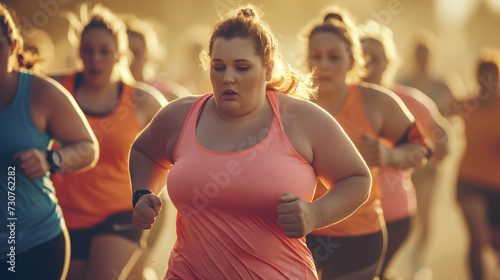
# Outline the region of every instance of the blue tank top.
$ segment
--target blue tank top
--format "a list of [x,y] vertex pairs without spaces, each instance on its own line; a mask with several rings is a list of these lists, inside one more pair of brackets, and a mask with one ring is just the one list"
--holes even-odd
[[34,180],[30,180],[12,158],[19,151],[32,148],[44,151],[48,149],[51,144],[51,137],[37,129],[33,123],[30,108],[30,92],[32,75],[26,72],[20,72],[18,88],[14,99],[8,106],[0,111],[0,219],[1,223],[0,230],[0,260],[7,258],[11,250],[11,246],[15,246],[15,254],[17,255],[52,239],[61,233],[62,212],[58,206],[53,186],[48,173],[42,177]]

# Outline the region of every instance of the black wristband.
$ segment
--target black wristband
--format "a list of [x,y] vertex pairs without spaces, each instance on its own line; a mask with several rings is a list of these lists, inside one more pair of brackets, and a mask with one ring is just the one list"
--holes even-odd
[[132,202],[134,209],[139,198],[143,195],[147,194],[151,194],[152,192],[148,190],[140,189],[142,190],[137,190],[133,192],[133,195]]
[[426,156],[428,160],[433,154],[433,150],[428,148],[427,147],[428,152]]
[[61,166],[62,160],[60,153],[56,150],[50,150],[46,152],[47,156],[47,160],[50,166],[50,172],[53,174],[58,172]]

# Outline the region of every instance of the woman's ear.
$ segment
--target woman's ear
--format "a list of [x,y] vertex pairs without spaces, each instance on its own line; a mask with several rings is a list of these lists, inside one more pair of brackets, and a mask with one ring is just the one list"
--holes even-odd
[[266,65],[266,81],[270,81],[272,79],[272,75],[274,67],[274,60],[269,60],[267,64]]
[[[119,62],[122,58],[123,56],[127,57],[127,54],[124,54],[120,52],[117,52],[116,56],[115,54],[115,64]],[[128,59],[129,60],[128,64],[130,64],[130,61],[132,60]]]
[[349,66],[348,71],[352,70],[353,67],[355,62],[355,60],[351,55],[351,58]]

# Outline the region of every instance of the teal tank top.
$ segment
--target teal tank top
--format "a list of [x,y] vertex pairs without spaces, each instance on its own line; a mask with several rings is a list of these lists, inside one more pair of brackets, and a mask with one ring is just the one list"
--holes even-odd
[[29,179],[13,159],[14,155],[19,151],[34,148],[44,151],[48,149],[51,144],[51,136],[38,130],[33,123],[30,108],[30,91],[32,79],[32,75],[27,72],[21,71],[18,88],[14,99],[8,106],[0,111],[0,252],[0,260],[8,258],[7,254],[11,254],[11,246],[14,246],[16,256],[17,255],[54,238],[61,233],[62,213],[58,205],[53,186],[48,173],[42,177],[34,180]]

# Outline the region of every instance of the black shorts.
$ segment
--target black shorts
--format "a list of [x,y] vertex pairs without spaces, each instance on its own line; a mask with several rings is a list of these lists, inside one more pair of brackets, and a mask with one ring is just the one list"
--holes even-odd
[[401,246],[408,236],[410,231],[411,223],[411,217],[391,222],[386,224],[387,228],[388,243],[384,261],[381,273],[381,279],[385,279],[383,277],[386,269],[388,266],[392,258]]
[[69,230],[71,242],[71,259],[88,259],[89,257],[91,242],[95,236],[108,234],[121,236],[135,242],[139,243],[143,231],[132,224],[132,217],[133,211],[127,211],[114,214],[110,216],[103,222],[91,228],[74,230]]
[[[48,280],[60,280],[62,274],[64,269],[66,257],[66,239],[64,233],[60,233],[59,235],[52,239],[16,256],[15,257],[14,262],[9,263],[10,259],[0,259],[0,279],[19,280],[31,279]],[[10,271],[11,265],[15,265],[14,269],[15,272]]]
[[472,194],[479,195],[484,198],[486,204],[487,210],[488,220],[491,226],[496,228],[500,228],[500,188],[493,186],[489,186],[482,184],[469,182],[459,179],[457,185],[457,196],[460,201],[461,196],[466,196]]
[[369,266],[380,260],[384,247],[384,233],[380,231],[369,235],[340,237],[314,235],[310,234],[306,236],[306,243],[313,256],[317,269],[323,271],[323,276],[329,275],[326,278],[339,276],[360,270]]

